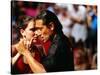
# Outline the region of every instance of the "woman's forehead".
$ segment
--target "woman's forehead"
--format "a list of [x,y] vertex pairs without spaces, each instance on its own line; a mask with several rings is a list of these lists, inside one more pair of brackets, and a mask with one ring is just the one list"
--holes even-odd
[[28,24],[27,28],[33,28],[34,26],[34,21],[32,19]]

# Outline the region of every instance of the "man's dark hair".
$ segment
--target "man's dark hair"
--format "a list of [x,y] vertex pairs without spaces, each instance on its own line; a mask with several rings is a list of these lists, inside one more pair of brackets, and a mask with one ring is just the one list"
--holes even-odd
[[43,12],[42,10],[38,16],[37,14],[36,21],[38,19],[42,19],[43,20],[43,24],[47,26],[48,27],[49,27],[51,22],[55,23],[54,24],[54,30],[57,34],[61,34],[62,32],[62,26],[55,13],[52,12],[48,10],[43,10]]

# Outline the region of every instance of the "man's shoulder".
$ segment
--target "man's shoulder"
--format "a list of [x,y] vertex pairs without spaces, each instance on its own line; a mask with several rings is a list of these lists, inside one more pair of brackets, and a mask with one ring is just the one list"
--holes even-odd
[[53,41],[55,44],[59,45],[63,45],[69,43],[69,41],[68,37],[67,37],[63,35],[56,35],[56,36]]

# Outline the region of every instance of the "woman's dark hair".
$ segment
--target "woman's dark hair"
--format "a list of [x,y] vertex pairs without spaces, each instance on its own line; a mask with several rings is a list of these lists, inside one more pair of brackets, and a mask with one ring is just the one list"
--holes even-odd
[[29,22],[33,20],[34,21],[33,17],[28,16],[24,15],[22,16],[20,16],[16,23],[17,25],[17,30],[20,38],[21,37],[23,36],[20,34],[20,29],[26,30],[25,29],[28,25]]
[[62,26],[55,13],[52,12],[48,10],[45,10],[41,11],[39,15],[36,15],[38,16],[34,19],[38,20],[36,19],[42,19],[43,20],[43,24],[47,26],[48,28],[50,26],[50,22],[53,22],[54,24],[54,31],[58,34],[62,33]]

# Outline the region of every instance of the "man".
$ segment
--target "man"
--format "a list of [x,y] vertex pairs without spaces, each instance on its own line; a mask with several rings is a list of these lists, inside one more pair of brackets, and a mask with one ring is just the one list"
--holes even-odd
[[62,26],[55,14],[47,10],[42,11],[36,18],[35,21],[35,30],[38,31],[37,33],[39,32],[40,35],[39,38],[43,43],[47,43],[48,41],[50,42],[50,46],[48,48],[48,53],[46,53],[46,56],[42,57],[41,62],[47,72],[51,72],[66,71],[70,71],[74,70],[74,67],[73,54],[72,50],[71,50],[69,41],[67,37],[63,35],[62,28]]

